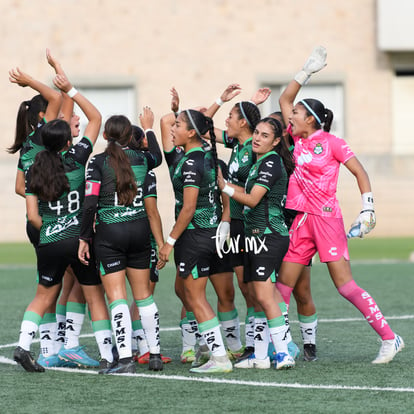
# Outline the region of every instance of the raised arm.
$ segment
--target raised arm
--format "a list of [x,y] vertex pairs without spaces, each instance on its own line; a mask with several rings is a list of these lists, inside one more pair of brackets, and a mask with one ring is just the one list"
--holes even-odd
[[326,66],[326,60],[327,54],[326,49],[322,46],[318,46],[313,51],[305,63],[301,71],[298,72],[281,95],[279,99],[279,103],[285,124],[288,125],[290,115],[292,111],[295,99],[301,87],[307,84],[310,78],[314,73],[318,72]]
[[[70,123],[72,117],[74,105],[73,101],[65,92],[61,91],[62,98],[62,102],[60,110],[60,117],[69,123]],[[61,64],[56,58],[51,55],[50,49],[46,48],[46,57],[49,64],[55,71],[56,75],[62,75],[66,77],[66,75]]]
[[149,152],[152,154],[156,161],[156,166],[159,166],[162,162],[162,154],[153,129],[154,115],[151,109],[147,106],[145,106],[142,112],[139,116],[141,125],[147,139],[148,147]]
[[47,122],[57,118],[58,116],[62,100],[61,94],[57,91],[50,87],[35,79],[26,73],[21,71],[18,67],[9,71],[9,78],[10,82],[17,84],[22,87],[26,87],[28,86],[43,96],[48,102],[47,108],[44,117]]
[[94,145],[98,137],[102,121],[100,112],[97,109],[89,100],[75,89],[69,81],[64,75],[56,75],[54,82],[55,86],[59,88],[62,91],[68,94],[80,108],[84,113],[88,120],[88,123],[85,130],[83,135],[87,137]]

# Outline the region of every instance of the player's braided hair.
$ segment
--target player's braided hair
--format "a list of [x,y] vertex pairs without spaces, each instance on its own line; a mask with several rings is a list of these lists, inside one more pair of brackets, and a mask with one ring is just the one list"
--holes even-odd
[[65,173],[63,162],[60,151],[66,146],[67,142],[71,140],[71,132],[69,124],[63,120],[56,119],[44,125],[41,130],[41,136],[45,149],[36,155],[34,163],[31,168],[30,175],[30,188],[32,192],[38,196],[40,200],[47,201],[57,201],[65,192],[69,191],[70,187],[68,179]]
[[108,144],[105,152],[109,158],[108,164],[114,169],[116,180],[116,190],[118,197],[118,201],[120,205],[131,205],[137,193],[137,186],[134,174],[128,157],[124,152],[123,147],[127,146],[131,139],[132,135],[132,127],[128,118],[122,115],[113,115],[105,123],[104,131]]

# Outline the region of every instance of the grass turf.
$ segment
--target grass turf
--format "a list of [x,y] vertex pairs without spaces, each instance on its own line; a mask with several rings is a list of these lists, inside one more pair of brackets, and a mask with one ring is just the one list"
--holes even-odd
[[[411,327],[413,318],[411,293],[414,280],[414,264],[407,262],[379,262],[384,258],[392,259],[390,252],[401,254],[401,249],[389,248],[397,242],[391,240],[380,244],[370,250],[371,257],[361,257],[375,262],[359,263],[356,259],[352,264],[354,275],[358,283],[374,297],[394,330],[404,338],[407,348],[390,364],[376,367],[369,362],[375,357],[380,345],[374,332],[351,305],[337,294],[324,265],[317,263],[312,267],[312,288],[320,322],[318,333],[318,362],[309,363],[299,360],[295,369],[281,372],[273,370],[235,370],[230,374],[196,376],[188,372],[189,366],[179,363],[181,340],[178,328],[180,304],[174,293],[174,270],[171,264],[163,271],[155,293],[155,299],[160,310],[162,352],[174,359],[162,373],[149,373],[145,366],[138,366],[138,376],[102,376],[76,370],[68,372],[50,370],[43,374],[28,374],[19,367],[6,363],[0,364],[0,413],[54,412],[69,413],[110,412],[129,413],[139,409],[153,412],[188,413],[203,410],[213,413],[275,412],[281,410],[285,413],[339,413],[411,412],[414,389],[413,357],[410,351],[414,336]],[[35,290],[35,269],[29,246],[28,257],[23,257],[24,249],[14,256],[19,260],[8,262],[16,245],[9,245],[1,259],[6,258],[0,269],[0,357],[11,359],[24,309],[33,297]],[[293,338],[301,345],[295,305],[292,301],[290,314]],[[86,345],[90,354],[97,357],[97,348],[92,336],[81,338],[81,343]],[[242,322],[246,312],[238,291],[235,299]],[[357,243],[359,251],[375,239],[351,241],[350,246]],[[82,333],[91,335],[90,322],[86,319]],[[209,297],[214,307],[217,300],[209,287]],[[38,353],[38,343],[33,343],[33,352]],[[405,240],[399,245],[404,247],[409,243]]]

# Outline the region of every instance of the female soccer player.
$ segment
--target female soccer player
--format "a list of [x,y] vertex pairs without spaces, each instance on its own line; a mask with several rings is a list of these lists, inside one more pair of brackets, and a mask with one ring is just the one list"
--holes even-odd
[[[230,255],[225,255],[217,253],[211,264],[209,279],[212,284],[217,295],[217,314],[223,333],[227,348],[227,353],[230,359],[234,360],[243,353],[244,349],[240,339],[240,323],[237,309],[235,305],[235,293],[233,281],[233,271],[230,260]],[[188,312],[184,307],[182,310],[182,319],[180,323],[183,345],[181,356],[181,363],[192,362],[193,367],[199,366],[206,362],[210,356],[209,350],[198,330],[197,322],[193,312]],[[223,205],[223,209],[221,219],[221,223],[217,229],[216,240],[216,250],[220,248],[225,242],[225,236],[221,237],[219,233],[222,226],[227,225],[229,228],[230,217],[229,198],[226,196],[222,196],[218,203]],[[175,114],[179,113],[179,97],[175,88],[171,88],[171,109]],[[223,99],[229,99],[239,93],[238,85],[230,85],[224,93]],[[215,151],[215,148],[207,141],[203,139],[203,148],[207,151]],[[223,161],[218,160],[221,170],[227,172],[227,167]],[[163,132],[165,136],[170,137],[170,128]],[[199,108],[201,112],[208,111],[203,108]],[[196,353],[195,349],[197,342],[199,346]]]
[[[132,149],[128,146],[132,138],[132,126],[129,120],[123,115],[112,116],[105,122],[104,137],[108,142],[106,150],[92,158],[88,165],[86,185],[86,195],[79,248],[79,259],[84,263],[88,263],[90,259],[89,243],[93,241],[93,246],[103,285],[108,299],[112,320],[112,328],[119,356],[119,362],[100,372],[106,374],[133,373],[136,369],[132,354],[131,338],[132,334],[132,325],[127,299],[125,276],[127,277],[141,317],[141,321],[148,342],[150,355],[149,370],[158,371],[164,369],[160,354],[159,329],[159,314],[150,289],[150,255],[151,251],[150,236],[151,229],[157,238],[160,229],[155,227],[147,210],[144,188],[144,182],[148,171],[161,163],[161,153],[152,130],[153,112],[146,106],[140,119],[147,136],[151,138],[150,151],[143,151]],[[96,234],[92,235],[95,215],[96,213]]]
[[[206,286],[215,252],[215,243],[214,238],[221,213],[216,182],[217,160],[215,150],[215,138],[212,120],[199,111],[185,110],[180,113],[176,119],[173,113],[164,116],[161,120],[162,138],[165,157],[168,164],[176,201],[175,213],[176,221],[159,255],[161,260],[167,261],[173,249],[177,272],[175,289],[185,308],[193,312],[198,323],[198,328],[211,353],[210,359],[200,366],[190,368],[192,373],[232,372],[232,365],[226,354],[218,320],[206,296]],[[213,145],[213,151],[204,152],[202,138],[207,132],[210,132]]]
[[[303,359],[306,361],[313,361],[317,360],[316,345],[317,323],[317,316],[316,309],[311,292],[311,260],[309,265],[305,266],[294,288],[293,293],[297,306],[298,317],[300,330],[303,341]],[[281,111],[276,111],[268,116],[274,118],[280,122],[283,128],[283,137],[290,152],[293,153],[294,145],[292,137],[287,132]],[[294,210],[284,209],[286,224],[290,230],[293,220],[296,215]],[[298,347],[296,352],[299,353]]]
[[296,166],[289,183],[286,207],[299,212],[293,222],[289,248],[280,270],[278,287],[287,303],[303,268],[317,251],[322,262],[327,263],[329,272],[338,292],[358,309],[381,338],[382,344],[378,356],[371,362],[378,364],[389,363],[404,346],[402,338],[393,332],[372,297],[354,282],[351,270],[345,230],[342,215],[336,195],[339,168],[342,163],[355,176],[362,198],[362,210],[354,224],[358,229],[358,236],[362,237],[375,227],[375,217],[372,191],[368,175],[358,159],[344,140],[329,133],[334,114],[319,101],[314,99],[303,99],[294,105],[295,98],[300,88],[309,78],[311,74],[323,67],[326,51],[322,48],[316,48],[312,58],[290,83],[280,97],[280,105],[285,121],[289,123],[288,131],[293,137],[295,143],[294,156]]
[[[241,101],[233,106],[226,121],[226,131],[215,128],[215,132],[218,142],[233,150],[228,163],[228,182],[237,185],[244,186],[251,167],[256,160],[252,148],[252,135],[256,125],[261,117],[257,105],[265,101],[270,94],[270,89],[262,88],[257,91],[251,101]],[[222,219],[218,229],[218,237],[225,239],[228,232],[234,248],[228,252],[233,269],[236,274],[240,290],[246,302],[247,311],[245,329],[245,350],[239,358],[247,358],[254,352],[254,307],[253,300],[249,296],[250,292],[243,278],[244,248],[243,206],[231,198],[230,203],[230,224]],[[241,89],[238,84],[230,84],[212,106],[208,109],[207,114],[212,117],[223,103],[229,101],[239,94]]]
[[244,206],[244,229],[246,250],[245,255],[244,278],[248,283],[255,305],[255,313],[264,312],[265,320],[255,317],[255,353],[249,357],[236,362],[235,367],[242,368],[270,368],[271,364],[268,355],[268,343],[267,338],[261,338],[268,327],[276,352],[276,369],[291,368],[296,363],[288,351],[288,329],[280,305],[285,303],[275,285],[279,268],[289,243],[288,229],[285,222],[283,211],[283,203],[285,198],[288,176],[286,170],[293,171],[293,162],[282,136],[283,130],[281,124],[273,118],[265,118],[257,124],[253,134],[252,149],[257,158],[257,162],[252,166],[244,187],[238,186],[225,182],[223,178],[219,175],[219,183],[221,190],[239,203]]
[[35,372],[43,372],[44,368],[33,359],[30,352],[30,345],[46,310],[55,304],[60,291],[62,278],[66,268],[71,265],[82,287],[91,312],[91,316],[96,338],[103,359],[112,358],[111,345],[111,337],[108,314],[101,284],[94,265],[84,266],[77,260],[77,251],[80,226],[80,213],[84,195],[85,165],[92,150],[92,145],[97,139],[101,123],[101,116],[95,107],[73,87],[63,75],[57,75],[54,80],[55,85],[73,98],[83,111],[88,119],[84,138],[66,153],[61,153],[71,141],[71,131],[68,123],[57,119],[48,123],[42,127],[42,141],[45,149],[37,154],[33,165],[26,174],[27,189],[26,194],[26,209],[29,222],[40,231],[40,241],[37,249],[38,285],[35,297],[27,308],[23,318],[18,345],[14,353],[14,359],[28,371]]

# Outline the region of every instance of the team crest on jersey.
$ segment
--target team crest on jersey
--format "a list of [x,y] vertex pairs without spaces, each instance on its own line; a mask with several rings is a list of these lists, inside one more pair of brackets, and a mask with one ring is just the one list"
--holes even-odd
[[323,149],[322,144],[318,143],[318,145],[317,143],[314,149],[314,153],[317,155],[320,155],[323,151]]
[[244,163],[246,163],[249,159],[249,153],[247,150],[243,155],[242,159],[241,157],[241,162]]

